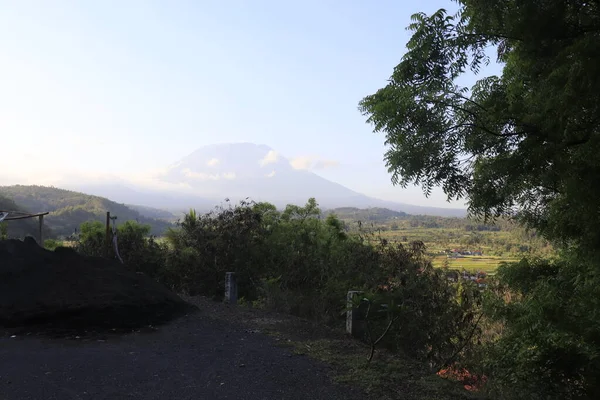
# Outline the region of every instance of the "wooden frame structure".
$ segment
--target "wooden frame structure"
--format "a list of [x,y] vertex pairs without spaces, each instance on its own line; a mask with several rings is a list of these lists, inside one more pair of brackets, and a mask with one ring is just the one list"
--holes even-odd
[[0,210],[0,213],[6,213],[9,215],[2,220],[4,221],[19,220],[23,219],[32,218],[38,218],[39,222],[38,244],[43,247],[43,220],[44,216],[49,214],[49,212],[45,212],[33,214],[19,211],[14,211]]

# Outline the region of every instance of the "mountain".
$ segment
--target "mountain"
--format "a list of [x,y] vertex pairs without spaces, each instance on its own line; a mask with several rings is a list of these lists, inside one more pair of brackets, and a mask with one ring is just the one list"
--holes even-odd
[[322,207],[327,208],[364,201],[367,197],[321,177],[308,171],[294,169],[288,160],[267,146],[247,143],[225,145],[213,145],[204,147],[195,151],[170,167],[160,179],[164,182],[175,185],[186,185],[203,197],[215,199],[229,198],[235,201],[249,197],[257,201],[266,201],[283,206],[290,203],[303,203],[314,196]]
[[153,186],[146,186],[115,179],[112,183],[79,184],[72,188],[129,204],[137,204],[177,212],[188,211],[191,207],[203,212],[213,208],[227,198],[234,202],[247,198],[257,201],[267,201],[281,208],[288,204],[303,204],[311,197],[315,197],[322,209],[345,207],[368,208],[378,207],[411,214],[420,214],[464,217],[467,210],[446,208],[426,207],[375,199],[354,191],[307,170],[295,169],[290,161],[270,147],[251,143],[227,144],[211,145],[200,148],[168,167],[159,175],[154,177]]
[[44,218],[44,220],[56,236],[67,236],[73,233],[84,222],[91,220],[105,221],[107,210],[114,216],[117,216],[117,223],[129,220],[136,220],[141,223],[151,225],[153,234],[160,235],[172,224],[162,220],[145,217],[138,212],[122,204],[100,197],[53,187],[16,185],[14,186],[0,186],[0,195],[13,201],[12,206],[17,206],[21,209],[34,213],[47,211],[51,213]]

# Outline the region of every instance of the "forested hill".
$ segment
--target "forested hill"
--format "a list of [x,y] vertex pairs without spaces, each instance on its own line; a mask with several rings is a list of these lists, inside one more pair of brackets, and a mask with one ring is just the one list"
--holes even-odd
[[165,221],[146,217],[126,206],[101,197],[89,195],[82,193],[51,187],[33,185],[29,186],[21,185],[13,186],[0,186],[0,195],[13,201],[13,204],[7,204],[6,209],[17,207],[21,210],[25,210],[31,213],[49,211],[50,213],[45,219],[54,236],[66,236],[71,234],[84,222],[92,220],[105,221],[107,211],[110,211],[111,215],[117,216],[117,223],[129,220],[135,220],[144,224],[149,224],[152,228],[152,234],[161,235],[171,225]]
[[[21,238],[27,236],[32,236],[37,238],[39,233],[38,220],[37,218],[35,219],[24,219],[20,220],[4,221],[3,224],[6,229],[6,233],[10,239],[10,237],[16,237]],[[0,190],[0,210],[11,211],[18,211],[27,212],[23,208],[18,206],[14,201],[9,198],[2,196]],[[52,233],[46,224],[43,232],[45,237],[49,237]],[[0,236],[2,236],[2,230],[0,227]]]
[[339,218],[343,220],[364,221],[385,221],[396,218],[403,218],[408,216],[409,214],[403,212],[395,211],[385,208],[374,207],[374,208],[361,209],[353,207],[341,207],[324,211],[324,215],[334,214]]
[[166,210],[159,209],[151,207],[139,205],[126,204],[127,207],[133,210],[139,212],[143,216],[148,218],[164,220],[169,221],[176,221],[178,216],[175,214]]
[[456,229],[468,231],[509,231],[517,229],[517,225],[505,218],[499,218],[492,224],[486,224],[481,221],[468,218],[448,217],[425,215],[412,215],[384,208],[372,208],[362,209],[351,207],[343,207],[324,211],[323,215],[335,214],[340,219],[354,226],[358,222],[374,224],[377,228],[382,228],[396,226],[403,226],[413,228],[437,228]]

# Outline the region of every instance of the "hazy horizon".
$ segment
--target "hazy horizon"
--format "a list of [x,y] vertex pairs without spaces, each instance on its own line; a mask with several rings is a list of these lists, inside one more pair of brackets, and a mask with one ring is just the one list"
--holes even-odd
[[305,2],[295,5],[272,1],[223,3],[207,1],[146,2],[141,0],[126,2],[1,2],[3,11],[0,15],[1,51],[0,129],[3,133],[3,155],[0,159],[0,184],[52,184],[71,179],[95,180],[119,177],[134,181],[148,181],[158,172],[205,145],[245,142],[263,144],[288,158],[297,169],[305,169],[357,192],[379,199],[433,207],[464,208],[464,202],[448,203],[440,189],[426,199],[419,187],[393,187],[383,157],[385,150],[383,134],[375,134],[356,108],[360,99],[382,87],[405,51],[411,14],[421,11],[432,12],[449,4],[442,0],[403,4],[386,0],[373,5],[359,2]]

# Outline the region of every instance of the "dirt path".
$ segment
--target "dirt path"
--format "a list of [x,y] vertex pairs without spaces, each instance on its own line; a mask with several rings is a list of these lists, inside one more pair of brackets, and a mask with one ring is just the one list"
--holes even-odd
[[234,399],[238,400],[279,399],[365,399],[364,395],[355,390],[332,383],[328,375],[330,367],[277,345],[275,339],[229,322],[210,318],[202,312],[186,316],[151,333],[136,333],[123,336],[111,336],[65,339],[51,339],[39,337],[0,336],[0,400],[127,399]]

